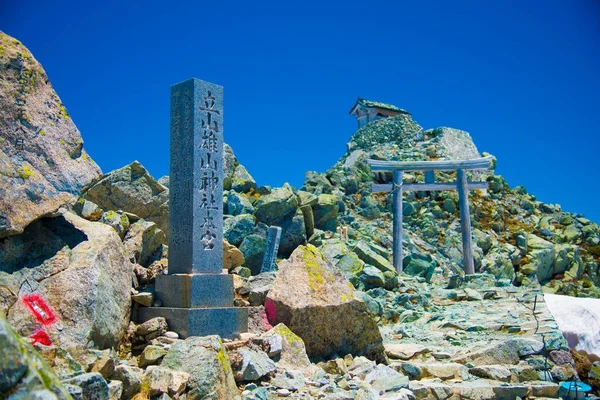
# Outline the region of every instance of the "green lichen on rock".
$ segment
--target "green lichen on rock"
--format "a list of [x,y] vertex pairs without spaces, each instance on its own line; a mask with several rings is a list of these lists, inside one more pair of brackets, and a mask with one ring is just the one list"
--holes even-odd
[[34,175],[33,171],[30,165],[26,164],[25,163],[22,167],[17,170],[18,175],[23,179],[25,180],[28,179]]
[[63,399],[70,399],[71,397],[54,372],[39,353],[13,330],[3,316],[0,314],[0,347],[2,351],[2,357],[0,357],[0,397],[9,396],[21,396],[36,390],[46,390]]

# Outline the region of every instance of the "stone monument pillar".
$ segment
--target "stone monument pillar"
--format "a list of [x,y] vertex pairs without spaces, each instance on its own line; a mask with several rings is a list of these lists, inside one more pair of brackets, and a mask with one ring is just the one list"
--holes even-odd
[[217,334],[222,337],[231,338],[247,330],[247,309],[233,307],[234,290],[232,276],[223,272],[223,93],[222,86],[195,79],[191,79],[171,86],[170,161],[170,235],[168,265],[168,275],[159,275],[156,279],[156,298],[162,306],[139,308],[139,319],[143,321],[159,316],[165,317],[170,328],[184,337]]

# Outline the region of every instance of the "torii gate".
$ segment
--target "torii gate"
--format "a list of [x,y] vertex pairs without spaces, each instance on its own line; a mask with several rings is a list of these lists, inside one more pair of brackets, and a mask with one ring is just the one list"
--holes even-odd
[[[474,274],[474,270],[468,190],[488,188],[488,182],[468,182],[465,170],[489,169],[493,161],[493,157],[489,157],[467,160],[421,161],[409,161],[405,162],[385,161],[368,159],[367,162],[373,172],[391,172],[393,176],[393,184],[372,184],[372,193],[393,192],[393,264],[398,273],[403,271],[402,258],[402,239],[403,235],[402,226],[403,217],[402,196],[403,191],[429,191],[458,190],[461,222],[461,228],[463,248],[463,263],[466,274]],[[425,173],[425,183],[403,183],[403,175],[404,171],[421,171]],[[435,171],[457,171],[457,182],[435,182]]]

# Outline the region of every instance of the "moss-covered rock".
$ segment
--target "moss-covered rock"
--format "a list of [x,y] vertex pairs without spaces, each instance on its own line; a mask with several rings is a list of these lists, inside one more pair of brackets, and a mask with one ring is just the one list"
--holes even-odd
[[36,352],[34,348],[13,330],[4,317],[0,313],[0,349],[2,349],[2,357],[0,357],[0,396],[18,396],[37,391],[44,391],[51,392],[59,398],[70,399],[69,393],[61,383],[58,377],[40,354]]
[[343,355],[348,353],[366,356],[380,361],[384,360],[382,341],[377,325],[368,312],[365,302],[355,295],[355,290],[339,270],[334,266],[312,245],[298,247],[292,254],[289,260],[282,262],[276,280],[268,294],[265,306],[270,324],[283,323],[304,340],[308,355],[327,357],[334,354]]

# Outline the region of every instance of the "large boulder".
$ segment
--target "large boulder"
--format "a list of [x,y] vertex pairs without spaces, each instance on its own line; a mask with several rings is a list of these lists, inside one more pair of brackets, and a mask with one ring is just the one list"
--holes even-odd
[[339,213],[338,199],[335,195],[327,194],[320,194],[317,198],[317,203],[313,206],[314,224],[315,228],[327,231],[335,232],[337,227],[338,211]]
[[163,231],[168,238],[169,232],[169,209],[168,205],[169,195],[169,189],[157,182],[143,166],[137,160],[130,164],[105,175],[99,180],[86,189],[82,194],[84,198],[95,203],[104,210],[122,210],[136,215],[149,221],[156,223],[159,229]]
[[148,221],[141,219],[131,225],[123,241],[126,253],[129,258],[132,262],[137,263],[145,267],[149,266],[154,261],[159,260],[162,256],[163,250],[166,243],[166,239],[165,235],[157,226],[154,222]]
[[260,197],[254,204],[256,217],[259,222],[263,222],[269,225],[278,225],[280,221],[291,215],[295,215],[298,205],[298,199],[292,188],[287,183],[281,188],[275,189],[269,194]]
[[282,228],[282,231],[278,253],[282,257],[287,257],[300,245],[305,243],[307,239],[306,227],[304,217],[302,211],[298,210],[296,213],[288,216],[284,219],[278,222],[279,226]]
[[339,269],[334,266],[312,245],[298,247],[287,260],[280,263],[280,270],[267,298],[265,305],[269,322],[273,325],[283,323],[304,340],[308,355],[326,357],[348,354],[363,355],[378,361],[385,359],[381,336],[377,324],[371,316],[364,301],[357,295],[355,290]]
[[85,220],[67,211],[54,218],[46,218],[36,221],[28,226],[23,234],[9,237],[0,243],[0,313],[6,314],[11,324],[23,335],[30,335],[37,326],[24,301],[25,296],[36,293],[45,301],[56,315],[58,321],[47,328],[53,342],[67,345],[92,346],[103,348],[117,346],[129,323],[131,282],[132,276],[131,264],[125,254],[120,238],[110,226]]
[[440,127],[425,132],[425,136],[435,144],[435,153],[428,156],[443,159],[458,160],[475,159],[480,157],[479,152],[468,132],[448,127]]
[[46,398],[69,398],[68,392],[61,383],[58,377],[40,354],[27,342],[15,332],[0,313],[0,348],[2,352],[0,359],[0,395],[10,392],[14,398],[39,398],[34,396],[26,397],[33,392]]
[[206,336],[204,337],[191,337],[173,344],[161,363],[161,367],[169,368],[173,370],[186,372],[190,374],[190,379],[188,383],[188,397],[204,399],[233,399],[239,397],[227,350],[218,336]]
[[0,31],[0,128],[0,238],[21,233],[29,223],[56,210],[63,205],[75,200],[81,188],[101,174],[100,169],[84,150],[81,135],[52,86],[43,68],[24,45]]

